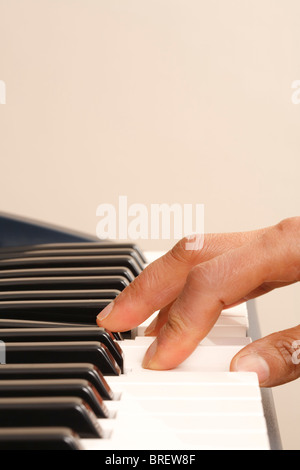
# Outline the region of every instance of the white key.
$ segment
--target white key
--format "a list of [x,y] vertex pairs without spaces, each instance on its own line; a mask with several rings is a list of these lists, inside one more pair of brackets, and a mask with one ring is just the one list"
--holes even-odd
[[[248,318],[244,316],[230,315],[224,315],[222,313],[212,329],[208,334],[207,338],[216,337],[245,337],[247,333],[249,327]],[[138,326],[138,336],[140,337],[144,336],[144,333],[147,327],[155,316],[151,317],[151,320],[145,322],[140,326]]]
[[127,373],[120,376],[105,376],[106,380],[112,388],[123,382],[130,384],[132,383],[167,384],[171,383],[175,385],[182,382],[187,385],[192,384],[202,384],[208,386],[229,386],[234,385],[235,387],[244,386],[255,386],[258,390],[258,382],[257,375],[252,372],[212,372],[180,371],[176,369],[165,371],[152,371],[141,368],[139,371],[130,371]]
[[204,430],[172,430],[162,426],[156,430],[150,425],[144,430],[140,430],[136,428],[116,431],[111,438],[95,440],[93,439],[86,439],[82,440],[83,447],[89,450],[97,449],[98,450],[151,450],[153,449],[158,450],[226,450],[244,450],[248,449],[255,450],[269,450],[269,442],[267,434],[265,430],[231,430],[219,431],[206,429]]
[[[249,338],[224,338],[215,338],[212,340],[206,338],[185,361],[176,368],[179,370],[202,371],[229,371],[231,359],[244,347],[251,342]],[[125,361],[125,369],[132,368],[140,369],[144,355],[148,346],[150,345],[154,338],[144,337],[145,338],[136,339],[136,341],[126,340],[122,342],[121,346],[124,353]]]

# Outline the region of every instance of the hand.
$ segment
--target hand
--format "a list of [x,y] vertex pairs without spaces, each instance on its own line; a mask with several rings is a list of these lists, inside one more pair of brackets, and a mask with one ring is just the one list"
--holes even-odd
[[[233,306],[266,293],[277,287],[285,286],[300,280],[300,217],[286,219],[274,226],[251,232],[225,234],[206,234],[202,250],[186,250],[185,246],[187,239],[182,239],[166,254],[151,264],[110,304],[97,317],[97,324],[113,331],[124,331],[136,327],[156,311],[161,310],[145,333],[152,336],[157,336],[147,351],[143,361],[143,368],[164,370],[174,368],[189,356],[214,325],[222,310]],[[257,373],[261,386],[271,387],[292,381],[300,376],[300,324],[294,328],[275,333],[252,343],[244,348],[231,360],[230,371],[253,371]]]

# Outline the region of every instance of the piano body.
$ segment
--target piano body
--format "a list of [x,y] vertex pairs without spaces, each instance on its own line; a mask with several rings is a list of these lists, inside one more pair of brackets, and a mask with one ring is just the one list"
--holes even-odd
[[231,358],[243,347],[259,335],[254,302],[249,303],[224,311],[212,330],[188,359],[173,371],[148,371],[141,367],[142,357],[153,339],[142,335],[151,318],[133,331],[112,334],[95,326],[95,315],[141,272],[145,263],[157,257],[157,253],[143,253],[134,245],[102,242],[83,235],[0,214],[0,339],[5,343],[6,363],[0,365],[0,449],[50,449],[123,450],[280,449],[281,445],[271,391],[259,388],[256,373],[228,373]]

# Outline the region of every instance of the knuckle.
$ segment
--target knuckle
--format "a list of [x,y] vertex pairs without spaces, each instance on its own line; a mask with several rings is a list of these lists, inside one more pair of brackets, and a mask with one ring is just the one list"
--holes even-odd
[[181,263],[185,263],[189,262],[193,260],[196,254],[194,250],[186,250],[186,245],[188,242],[188,237],[183,237],[180,241],[176,243],[169,253],[172,258],[176,261]]
[[210,277],[210,269],[208,265],[208,263],[204,263],[197,265],[191,269],[187,277],[187,279],[186,284],[188,289],[192,291],[199,291],[200,288],[205,284],[209,283]]
[[188,322],[188,316],[184,315],[181,311],[179,315],[179,313],[173,313],[173,314],[169,316],[168,320],[164,327],[164,336],[165,336],[167,340],[172,340],[180,338],[181,335],[187,330],[191,328],[190,322]]
[[220,281],[226,276],[226,267],[220,258],[214,258],[209,261],[197,265],[191,269],[187,278],[187,287],[193,291],[197,291],[204,288],[209,290],[213,288],[217,285],[219,285]]
[[278,223],[275,227],[279,232],[283,234],[288,233],[288,234],[292,233],[296,232],[295,233],[299,234],[300,226],[300,217],[292,217],[284,219]]
[[183,263],[187,263],[193,265],[197,260],[211,257],[210,252],[214,252],[214,237],[210,234],[202,235],[204,234],[200,234],[193,236],[186,236],[176,243],[173,248],[169,252],[169,256],[178,262]]
[[259,238],[261,259],[262,258],[268,266],[268,272],[263,280],[264,281],[268,280],[266,276],[270,277],[270,273],[277,277],[279,272],[281,277],[286,282],[293,282],[300,279],[300,257],[299,253],[300,231],[300,217],[291,217],[283,220],[271,227]]

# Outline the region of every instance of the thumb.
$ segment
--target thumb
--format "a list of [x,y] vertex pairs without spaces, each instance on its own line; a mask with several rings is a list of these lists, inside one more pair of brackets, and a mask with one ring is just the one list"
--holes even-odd
[[231,360],[230,371],[249,371],[257,373],[259,382],[261,387],[272,387],[290,382],[300,377],[300,324],[297,327],[285,330],[269,335],[250,344],[244,348]]

